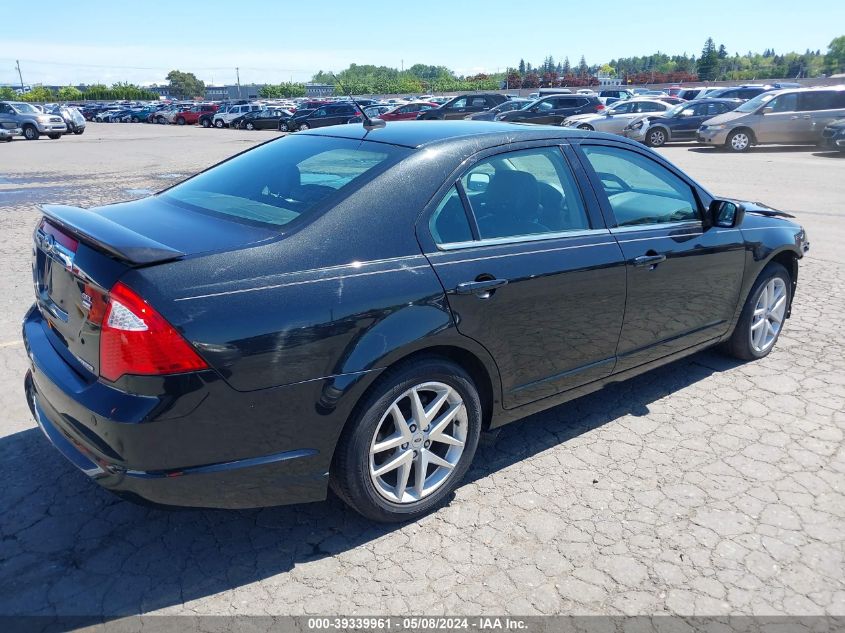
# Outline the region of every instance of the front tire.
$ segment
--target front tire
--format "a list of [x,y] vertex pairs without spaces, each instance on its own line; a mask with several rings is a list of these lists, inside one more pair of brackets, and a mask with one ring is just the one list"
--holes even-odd
[[255,129],[255,125],[251,122],[248,122],[245,126],[246,129],[249,130],[253,130]]
[[659,127],[648,130],[646,134],[646,145],[654,148],[663,146],[668,140],[665,130]]
[[180,127],[181,126],[185,125],[186,121],[184,118],[185,117],[181,117],[181,116],[177,118],[177,123]]
[[201,123],[201,124],[203,128],[207,128],[211,127],[211,123],[210,120],[206,119],[203,119]]
[[594,131],[594,128],[590,125],[586,124],[578,125],[578,129],[584,131]]
[[739,153],[747,152],[750,148],[752,144],[752,140],[750,134],[745,129],[739,129],[731,132],[726,139],[725,145],[726,149],[732,152]]
[[442,505],[467,472],[477,447],[482,423],[482,410],[478,392],[470,376],[459,366],[438,358],[430,358],[399,366],[387,372],[358,409],[358,413],[348,423],[338,444],[331,471],[330,484],[337,495],[360,514],[374,521],[393,522],[413,520]]
[[214,123],[214,127],[216,127],[218,129],[222,129],[224,126],[225,125],[223,121],[218,119]]
[[770,262],[763,270],[753,285],[731,338],[723,346],[724,352],[741,360],[755,360],[767,356],[775,346],[781,332],[791,300],[792,285],[790,275],[783,266],[775,262]]
[[62,135],[60,134],[49,134],[48,137],[49,139],[54,140],[60,139]]
[[36,140],[39,138],[40,134],[36,127],[33,125],[27,125],[23,127],[23,135],[26,140]]
[[306,131],[309,129],[310,129],[307,123],[301,123],[298,127],[298,131]]

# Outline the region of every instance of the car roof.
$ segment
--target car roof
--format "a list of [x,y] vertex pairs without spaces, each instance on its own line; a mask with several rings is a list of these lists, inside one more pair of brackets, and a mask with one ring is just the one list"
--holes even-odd
[[[472,140],[474,145],[478,150],[503,144],[526,141],[552,139],[583,138],[585,134],[583,130],[573,130],[556,126],[486,121],[449,120],[437,121],[401,121],[387,123],[384,127],[372,129],[368,132],[362,124],[351,124],[318,128],[296,133],[300,135],[325,136],[373,141],[412,148],[420,148],[453,141]],[[590,132],[590,138],[605,138],[625,142],[624,138],[614,135]]]

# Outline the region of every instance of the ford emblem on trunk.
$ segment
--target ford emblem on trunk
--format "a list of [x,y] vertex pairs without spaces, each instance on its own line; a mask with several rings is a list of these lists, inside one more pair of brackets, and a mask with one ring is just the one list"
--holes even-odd
[[50,234],[46,234],[42,240],[42,247],[45,252],[50,253],[54,251],[55,245],[55,237]]

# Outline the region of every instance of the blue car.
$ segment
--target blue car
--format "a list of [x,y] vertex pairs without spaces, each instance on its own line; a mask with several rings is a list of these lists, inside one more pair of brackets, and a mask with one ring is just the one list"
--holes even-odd
[[630,139],[642,142],[651,147],[659,147],[668,142],[695,140],[698,128],[706,120],[733,110],[744,102],[740,99],[728,99],[704,98],[688,102],[682,103],[664,112],[647,115],[632,121],[623,130],[623,135]]

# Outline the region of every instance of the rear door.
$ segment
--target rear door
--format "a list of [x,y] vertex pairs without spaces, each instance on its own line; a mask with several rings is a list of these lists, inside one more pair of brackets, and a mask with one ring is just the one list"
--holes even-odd
[[695,188],[681,173],[646,151],[608,141],[584,141],[579,146],[580,154],[599,196],[608,226],[623,251],[628,272],[625,318],[618,349],[616,371],[623,371],[716,338],[726,333],[737,307],[744,268],[745,246],[739,229],[705,228],[702,221],[704,210]]
[[621,250],[604,225],[590,187],[582,188],[583,172],[578,162],[566,158],[572,151],[553,145],[535,143],[485,152],[473,159],[473,163],[441,188],[417,228],[424,252],[440,278],[460,332],[484,345],[495,359],[502,376],[504,407],[511,408],[608,376],[613,369],[625,302],[625,272]]
[[806,143],[817,143],[821,141],[822,132],[827,125],[835,120],[845,117],[845,90],[818,90],[801,93],[799,100],[799,108],[802,121],[808,121]]

